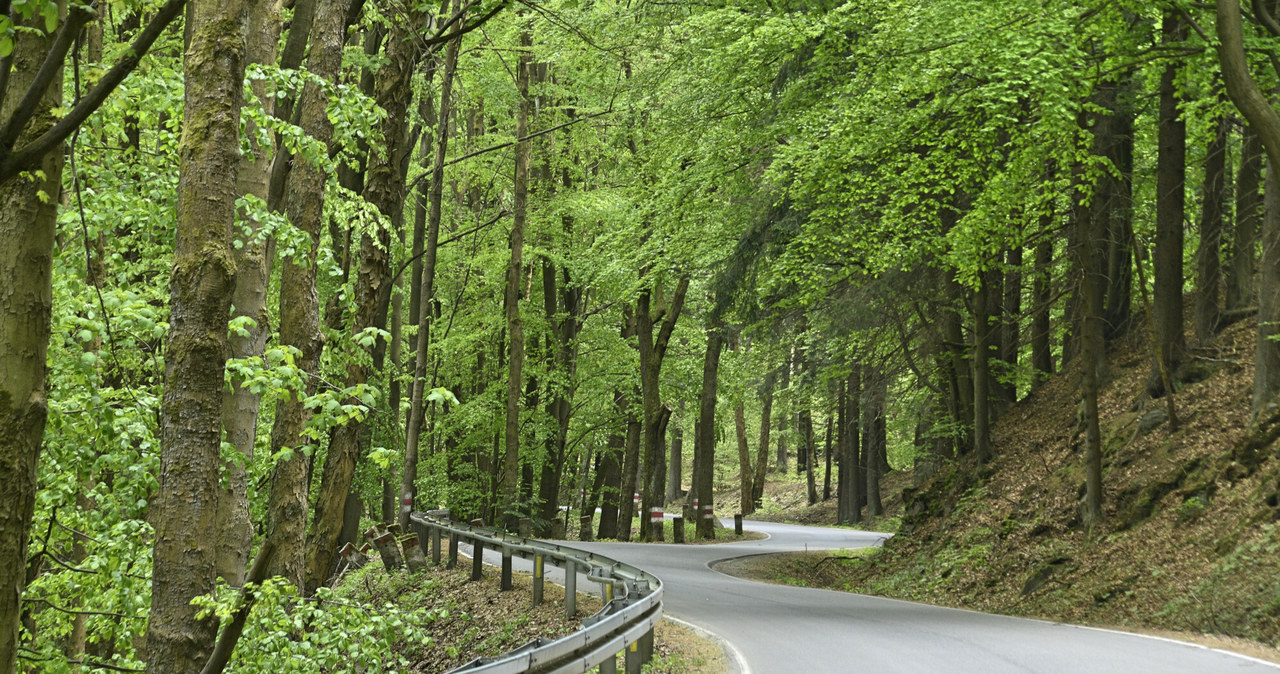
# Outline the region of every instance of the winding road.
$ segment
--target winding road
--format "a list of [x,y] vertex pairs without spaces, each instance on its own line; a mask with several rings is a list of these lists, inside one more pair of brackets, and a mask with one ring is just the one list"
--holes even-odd
[[[597,552],[653,572],[665,582],[665,612],[708,631],[726,642],[736,671],[756,673],[899,672],[1010,674],[1147,673],[1181,673],[1252,672],[1278,674],[1280,666],[1228,652],[1165,639],[1078,626],[1007,617],[833,591],[766,584],[731,577],[709,568],[717,560],[775,552],[866,547],[878,544],[885,535],[871,532],[748,521],[745,528],[767,534],[766,540],[714,545],[683,545],[569,542],[570,546]],[[579,581],[580,591],[592,585]]]

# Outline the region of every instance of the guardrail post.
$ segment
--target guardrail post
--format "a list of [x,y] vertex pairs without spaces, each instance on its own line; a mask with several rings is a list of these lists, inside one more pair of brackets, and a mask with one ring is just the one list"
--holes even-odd
[[502,552],[501,576],[500,591],[508,591],[513,589],[512,576],[512,554],[509,548],[503,547]]
[[565,613],[566,617],[572,617],[576,615],[576,589],[577,573],[575,561],[572,559],[566,559],[564,565],[565,581],[564,585],[565,589]]
[[600,674],[616,674],[617,670],[616,657],[616,653],[601,662],[599,666],[599,670]]
[[655,635],[654,630],[651,628],[640,637],[638,644],[638,649],[642,665],[647,663],[652,660],[654,645],[654,639]]
[[431,552],[431,560],[433,565],[439,566],[441,559],[441,544],[442,538],[440,528],[432,526],[430,529],[431,544],[430,542]]
[[478,540],[472,540],[473,551],[472,556],[472,563],[471,580],[476,581],[482,578],[484,543]]
[[684,517],[675,517],[673,520],[673,543],[682,544],[685,542]]
[[627,645],[625,650],[624,660],[625,670],[626,674],[641,674],[644,663],[640,650],[640,643],[637,641]]
[[450,547],[448,560],[446,568],[451,569],[456,568],[458,560],[459,537],[457,532],[451,531],[449,534],[449,539]]
[[740,512],[734,515],[735,525],[735,534],[740,536],[743,535],[743,516]]
[[533,606],[537,606],[541,604],[543,600],[544,568],[544,555],[538,552],[534,557],[533,565],[532,594],[532,602]]

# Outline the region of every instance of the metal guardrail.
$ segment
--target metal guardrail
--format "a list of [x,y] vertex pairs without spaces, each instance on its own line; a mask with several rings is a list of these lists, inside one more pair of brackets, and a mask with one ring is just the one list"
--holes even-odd
[[469,543],[473,546],[472,578],[480,578],[484,549],[501,551],[501,589],[511,590],[512,558],[519,557],[533,562],[533,605],[541,604],[547,563],[565,570],[565,616],[576,615],[576,589],[579,572],[585,573],[588,581],[599,584],[604,605],[600,610],[582,620],[584,627],[577,632],[555,640],[537,639],[495,658],[479,658],[452,670],[446,674],[582,673],[599,665],[601,674],[616,672],[616,654],[624,652],[625,672],[638,674],[652,656],[654,627],[662,616],[662,582],[651,573],[604,556],[565,546],[524,537],[512,536],[497,530],[449,521],[447,511],[412,512],[410,523],[429,550],[433,564],[441,563],[443,538],[450,540],[448,566],[456,566],[459,543]]

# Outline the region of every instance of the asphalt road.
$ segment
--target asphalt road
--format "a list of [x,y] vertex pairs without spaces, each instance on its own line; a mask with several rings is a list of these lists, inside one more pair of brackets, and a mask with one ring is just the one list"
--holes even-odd
[[[766,584],[739,579],[712,570],[709,565],[716,560],[782,551],[854,548],[877,544],[884,535],[843,529],[808,527],[749,521],[745,528],[769,534],[768,540],[702,546],[610,543],[568,543],[574,547],[591,550],[651,571],[665,582],[665,612],[704,629],[724,640],[737,659],[737,670],[757,674],[847,672],[888,673],[893,672],[964,673],[1153,673],[1280,672],[1280,666],[1222,651],[1164,639],[1047,622],[1006,617],[833,591]],[[593,586],[580,580],[580,592]]]

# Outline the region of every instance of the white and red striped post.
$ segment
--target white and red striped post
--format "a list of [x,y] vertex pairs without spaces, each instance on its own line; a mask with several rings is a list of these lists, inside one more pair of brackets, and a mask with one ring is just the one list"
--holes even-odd
[[713,506],[711,505],[706,505],[702,507],[702,519],[714,519]]
[[413,503],[413,499],[412,495],[407,495],[402,498],[402,504],[401,511],[407,514],[411,512]]
[[659,506],[650,507],[650,536],[652,540],[662,541],[664,538],[663,525],[664,527],[664,517],[663,508]]

